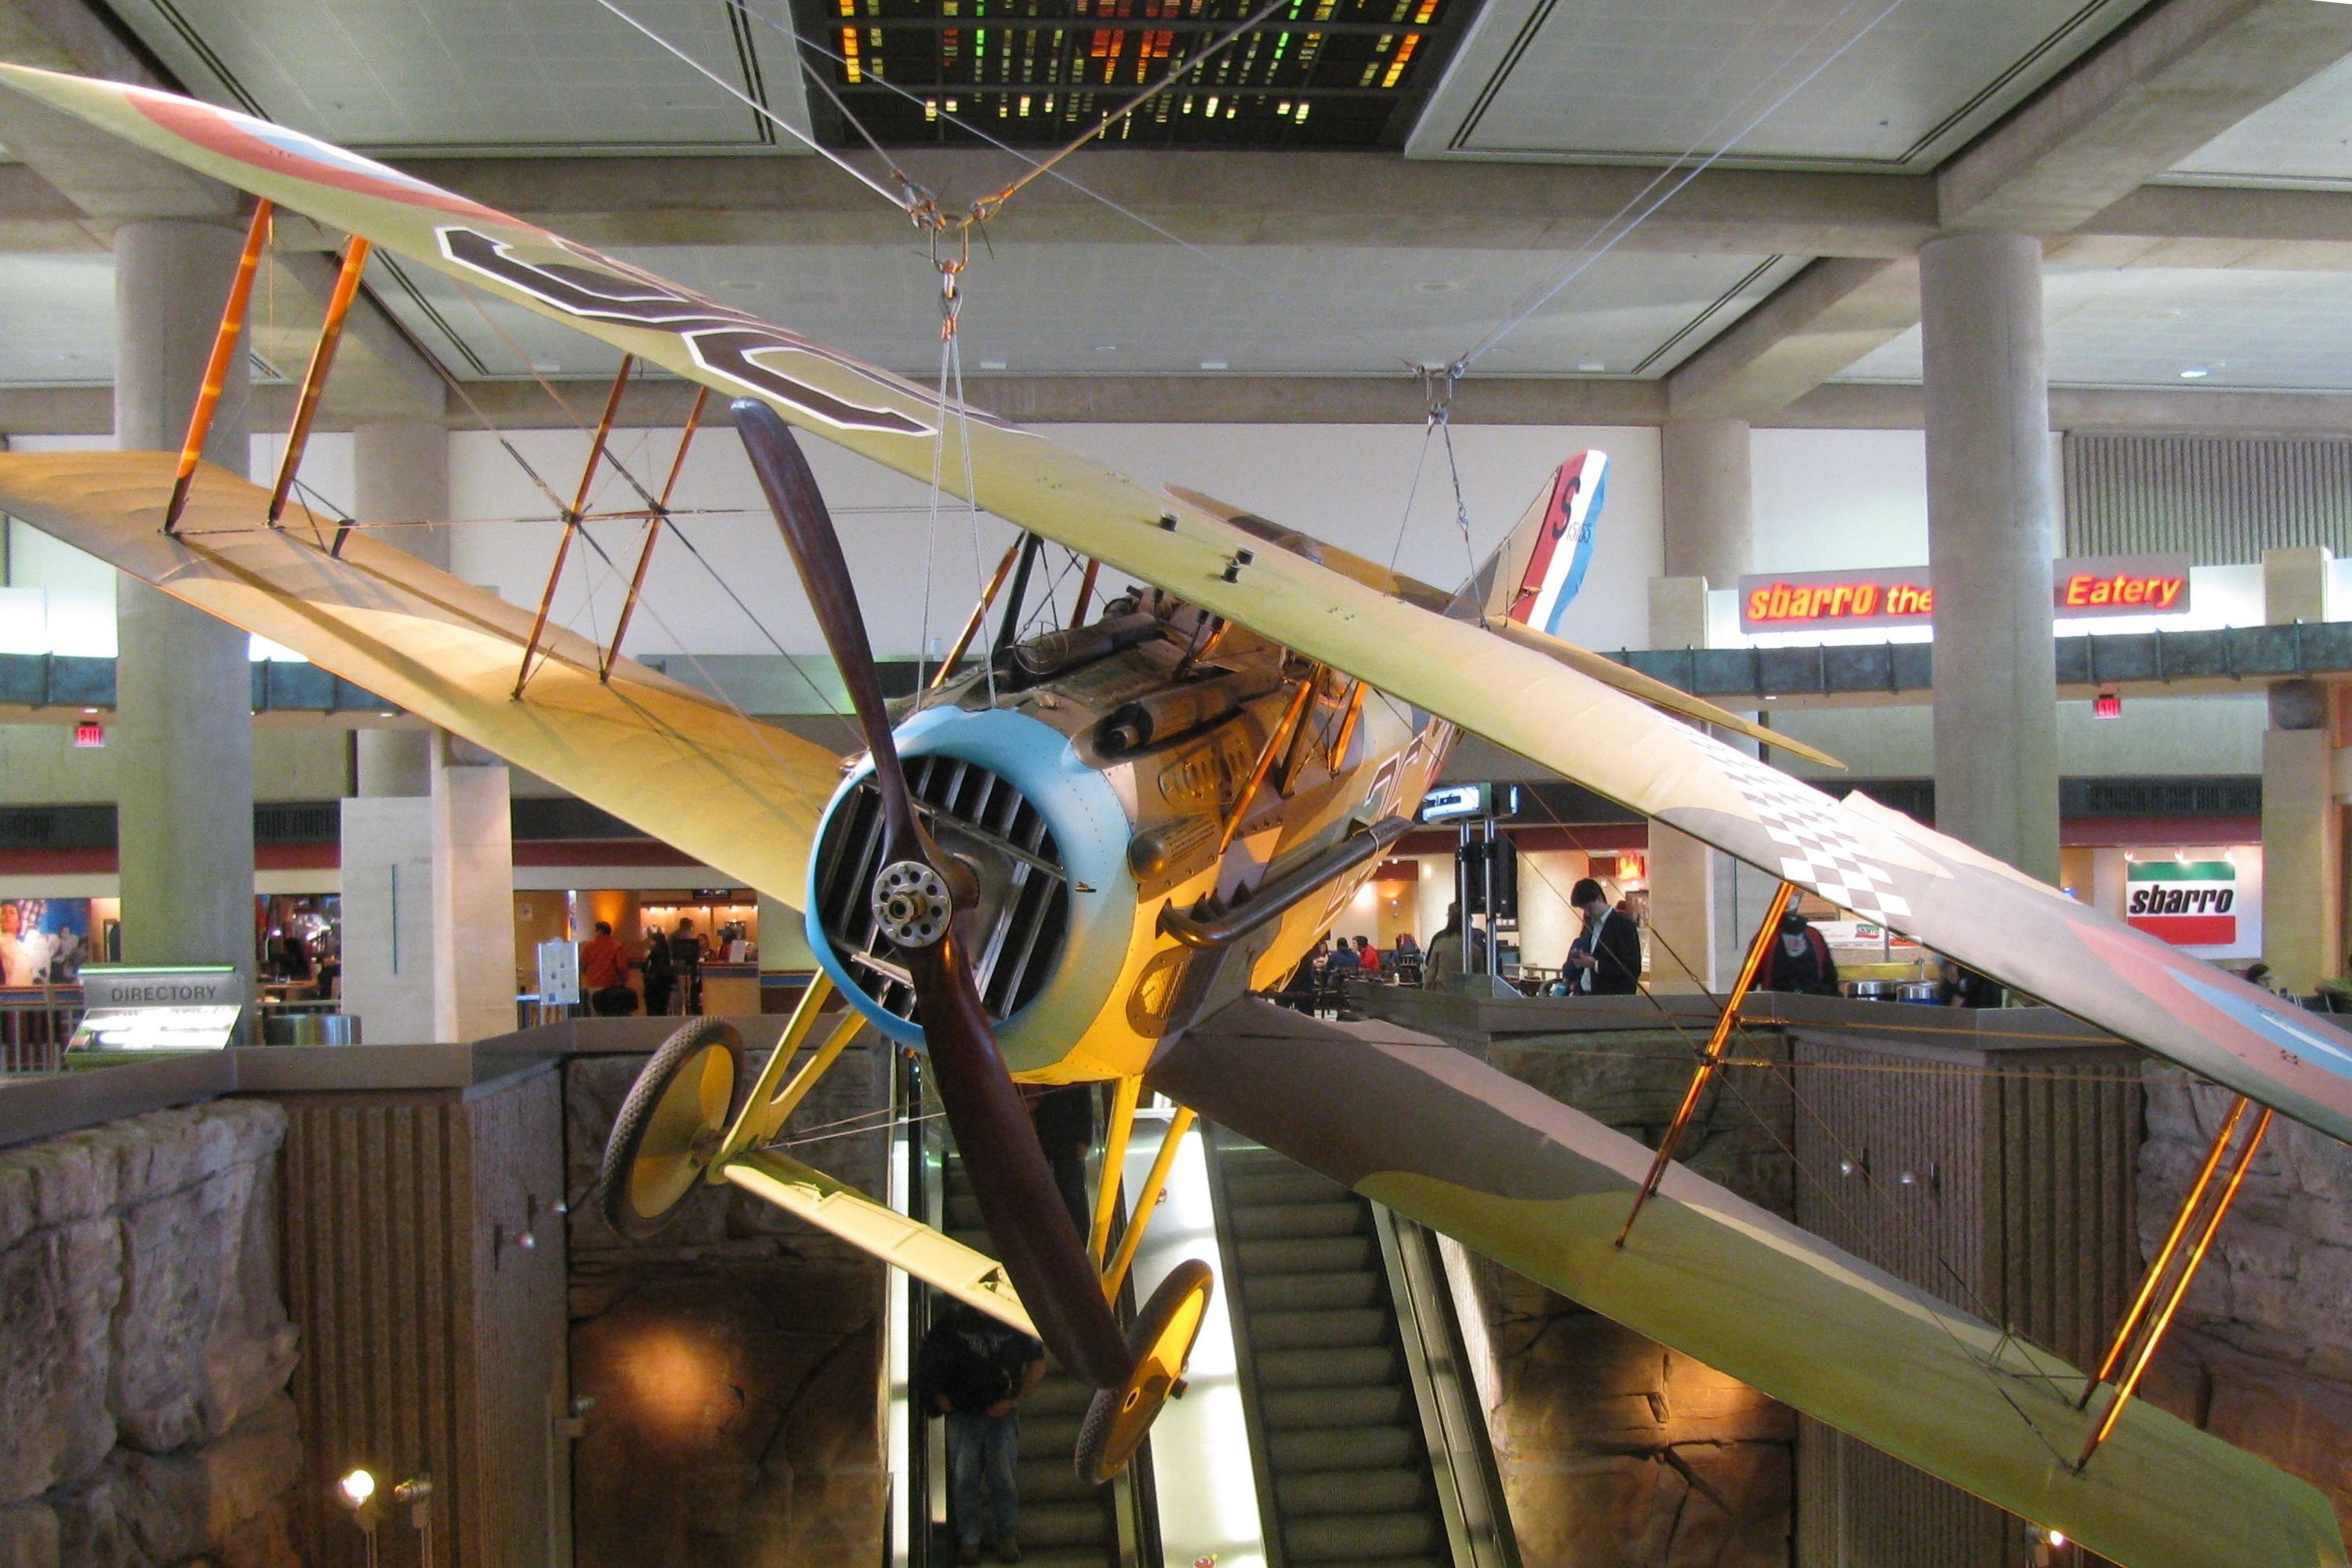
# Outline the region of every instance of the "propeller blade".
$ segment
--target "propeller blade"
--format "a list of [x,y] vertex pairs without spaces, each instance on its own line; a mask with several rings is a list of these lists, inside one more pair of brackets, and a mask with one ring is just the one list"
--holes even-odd
[[912,981],[938,1091],[998,1255],[1046,1346],[1066,1369],[1097,1388],[1118,1388],[1135,1370],[1133,1357],[1063,1203],[1020,1095],[1005,1066],[971,971],[967,923],[976,902],[970,871],[930,842],[915,816],[852,580],[818,486],[790,427],[765,404],[744,398],[732,405],[736,426],[782,531],[863,728],[883,799],[889,851],[873,895],[885,935],[900,950]]
[[737,427],[778,523],[862,728],[884,802],[885,822],[895,857],[914,854],[919,832],[894,740],[867,633],[838,538],[816,481],[790,426],[763,402],[740,398],[730,405]]

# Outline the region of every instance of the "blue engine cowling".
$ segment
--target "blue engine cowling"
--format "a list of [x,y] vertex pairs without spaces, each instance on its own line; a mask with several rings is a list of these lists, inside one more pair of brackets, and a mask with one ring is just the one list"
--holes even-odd
[[[971,959],[1003,1056],[1013,1071],[1045,1068],[1060,1058],[1109,1002],[1127,955],[1138,894],[1125,853],[1133,828],[1108,779],[1081,761],[1065,734],[1023,712],[941,706],[918,713],[895,734],[924,825],[942,848],[970,863],[982,888]],[[847,777],[818,824],[805,903],[808,942],[823,971],[882,1032],[910,1046],[923,1044],[912,997],[887,942],[875,931],[869,897],[873,878],[883,863],[877,791],[869,759]]]

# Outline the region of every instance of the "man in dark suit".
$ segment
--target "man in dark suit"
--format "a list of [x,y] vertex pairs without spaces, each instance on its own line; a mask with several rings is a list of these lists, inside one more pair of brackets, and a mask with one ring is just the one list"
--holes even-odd
[[1596,879],[1580,879],[1571,889],[1570,901],[1585,920],[1584,931],[1567,955],[1572,994],[1631,995],[1638,992],[1641,965],[1641,950],[1637,926],[1631,917],[1615,911]]

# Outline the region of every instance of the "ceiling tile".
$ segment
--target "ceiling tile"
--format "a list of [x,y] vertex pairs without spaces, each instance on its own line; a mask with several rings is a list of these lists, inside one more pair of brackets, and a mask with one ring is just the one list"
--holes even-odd
[[[2352,391],[2352,276],[2317,272],[2161,268],[2074,269],[2053,265],[2045,274],[2044,300],[2050,381],[2062,385],[2198,387],[2217,390]],[[1920,333],[1916,328],[1853,364],[1838,380],[1916,383],[1921,376]]]
[[[467,152],[799,150],[798,142],[593,0],[111,0],[121,16],[190,89],[216,102],[237,107],[351,147],[377,153]],[[615,0],[628,14],[741,91],[806,130],[806,107],[784,0]]]
[[1931,166],[2006,111],[2139,8],[2142,0],[1896,0],[1895,5],[1831,0],[1487,0],[1407,144],[1412,155],[1664,162],[1727,151],[1729,165],[1914,170]]
[[109,384],[114,377],[113,264],[110,255],[0,255],[0,385]]
[[2175,167],[2174,177],[2179,183],[2303,186],[2322,188],[2352,186],[2352,57],[2308,79],[2244,120]]

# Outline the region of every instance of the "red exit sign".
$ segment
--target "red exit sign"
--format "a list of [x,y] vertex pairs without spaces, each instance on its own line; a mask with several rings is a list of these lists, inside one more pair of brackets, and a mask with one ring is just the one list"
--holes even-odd
[[[1934,594],[1928,569],[1920,567],[1743,576],[1738,585],[1740,625],[1748,632],[1809,628],[1859,629],[1928,625],[1933,617]],[[2178,616],[2190,609],[2189,559],[2185,553],[2152,556],[2071,558],[2053,563],[2053,617],[2070,619],[2126,616]]]

